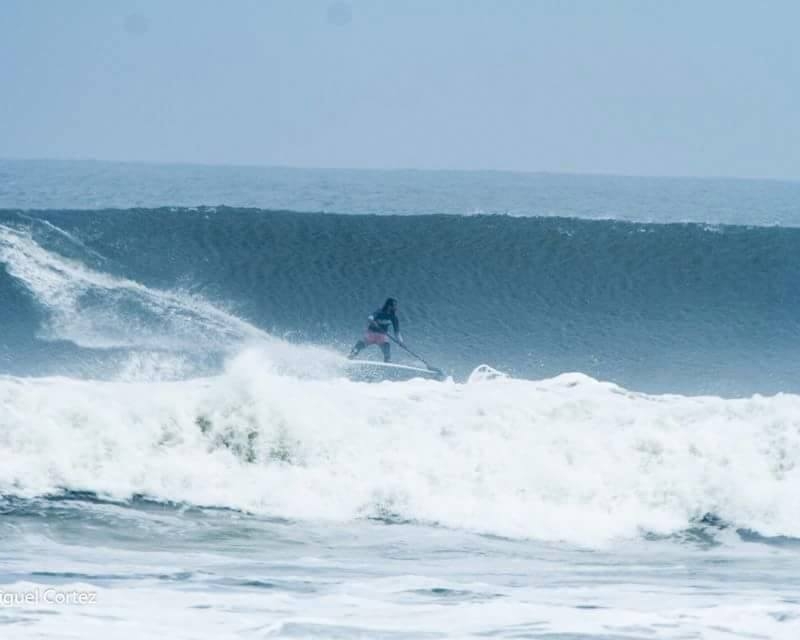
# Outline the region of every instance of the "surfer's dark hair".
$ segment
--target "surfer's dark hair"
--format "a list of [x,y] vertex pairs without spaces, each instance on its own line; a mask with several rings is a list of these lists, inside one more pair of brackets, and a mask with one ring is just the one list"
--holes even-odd
[[387,312],[390,306],[396,306],[397,300],[394,298],[391,297],[387,298],[382,308],[382,311]]

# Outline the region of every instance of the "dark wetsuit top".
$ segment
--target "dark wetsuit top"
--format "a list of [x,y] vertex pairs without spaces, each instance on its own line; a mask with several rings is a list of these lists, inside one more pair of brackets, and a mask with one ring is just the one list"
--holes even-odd
[[[399,331],[399,321],[395,313],[385,312],[379,309],[369,316],[370,323],[368,327],[368,330],[379,333],[388,334],[389,326],[392,325],[396,336]],[[373,326],[377,324],[377,328]]]

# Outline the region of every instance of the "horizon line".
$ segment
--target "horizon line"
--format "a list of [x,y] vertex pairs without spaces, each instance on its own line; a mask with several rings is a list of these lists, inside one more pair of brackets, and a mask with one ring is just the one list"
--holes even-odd
[[397,173],[498,173],[524,175],[539,175],[578,177],[679,180],[773,182],[793,184],[800,183],[800,178],[751,176],[707,175],[667,174],[663,175],[619,173],[596,171],[568,171],[564,170],[493,168],[428,168],[406,167],[330,167],[311,165],[305,166],[293,165],[246,163],[221,163],[197,161],[155,160],[125,160],[88,157],[51,157],[41,156],[19,157],[0,155],[0,161],[21,162],[44,162],[122,164],[216,168],[269,169],[297,171],[311,171]]

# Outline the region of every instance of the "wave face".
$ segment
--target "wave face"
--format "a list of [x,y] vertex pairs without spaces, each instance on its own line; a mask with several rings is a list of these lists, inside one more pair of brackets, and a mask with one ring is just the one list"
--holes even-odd
[[345,351],[362,332],[366,316],[389,294],[400,298],[404,337],[424,357],[462,380],[482,361],[518,377],[539,379],[572,370],[642,391],[744,395],[797,390],[800,323],[797,288],[800,277],[800,230],[792,228],[633,223],[555,218],[333,215],[223,208],[163,209],[135,210],[0,212],[0,324],[0,370],[17,375],[64,374],[105,378],[150,358],[163,373],[171,369],[174,378],[217,372],[225,358],[246,343],[271,337]]

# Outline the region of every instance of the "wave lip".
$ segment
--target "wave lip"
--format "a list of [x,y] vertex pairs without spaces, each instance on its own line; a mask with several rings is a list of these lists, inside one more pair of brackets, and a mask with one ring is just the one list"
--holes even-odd
[[[130,347],[179,348],[189,349],[196,344],[197,335],[201,334],[206,345],[215,341],[220,344],[233,339],[267,338],[263,332],[197,297],[179,292],[153,289],[134,281],[93,269],[78,260],[65,257],[54,251],[49,251],[36,241],[29,232],[0,224],[0,257],[8,273],[27,288],[37,302],[47,310],[49,317],[46,338],[68,340],[78,345],[90,348]],[[61,230],[47,222],[50,228]]]
[[576,373],[538,382],[508,378],[475,379],[466,384],[418,381],[369,385],[338,378],[302,379],[269,371],[267,353],[249,349],[233,360],[222,376],[186,382],[110,383],[64,379],[0,378],[0,403],[8,409],[0,416],[0,493],[31,497],[65,490],[85,491],[120,499],[142,494],[156,499],[235,508],[286,518],[346,520],[365,517],[400,518],[507,536],[595,544],[648,533],[668,535],[683,530],[709,512],[734,525],[767,536],[800,537],[800,508],[794,494],[800,475],[800,397],[788,395],[734,400],[707,397],[641,395]]

